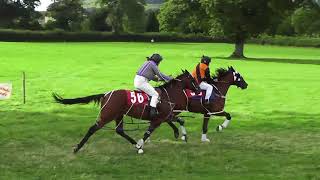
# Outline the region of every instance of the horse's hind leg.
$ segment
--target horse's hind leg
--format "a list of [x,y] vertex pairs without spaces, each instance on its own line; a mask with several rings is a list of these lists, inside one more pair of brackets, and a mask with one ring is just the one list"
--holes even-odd
[[116,133],[123,137],[127,140],[132,144],[134,145],[137,144],[135,140],[133,139],[128,135],[124,132],[123,125],[123,116],[120,116],[120,117],[116,119]]
[[74,153],[77,153],[88,140],[92,134],[93,135],[97,130],[101,129],[100,128],[97,123],[95,124],[94,125],[90,127],[88,131],[79,144],[78,143],[74,149]]
[[202,132],[201,141],[204,142],[210,142],[210,139],[208,139],[206,133],[207,135],[208,128],[208,124],[210,117],[210,115],[206,114],[204,114],[203,119],[203,123]]
[[144,134],[144,135],[143,139],[141,139],[137,142],[136,147],[138,149],[138,153],[143,153],[143,148],[145,141],[149,138],[152,133],[162,122],[162,120],[160,119],[154,119],[156,120],[152,120],[148,129]]

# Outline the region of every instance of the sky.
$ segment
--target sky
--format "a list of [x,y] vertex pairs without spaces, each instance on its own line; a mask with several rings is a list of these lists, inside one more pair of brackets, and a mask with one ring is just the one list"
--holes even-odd
[[41,3],[40,6],[36,7],[36,11],[46,11],[48,6],[54,1],[52,0],[40,0]]

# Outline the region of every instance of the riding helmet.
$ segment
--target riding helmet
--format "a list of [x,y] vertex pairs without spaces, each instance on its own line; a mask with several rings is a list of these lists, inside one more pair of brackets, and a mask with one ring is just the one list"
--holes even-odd
[[148,59],[153,61],[158,64],[162,61],[163,58],[162,57],[160,54],[152,54],[152,56],[148,58]]
[[211,58],[207,56],[204,56],[204,54],[201,58],[201,63],[203,63],[209,65],[211,61]]

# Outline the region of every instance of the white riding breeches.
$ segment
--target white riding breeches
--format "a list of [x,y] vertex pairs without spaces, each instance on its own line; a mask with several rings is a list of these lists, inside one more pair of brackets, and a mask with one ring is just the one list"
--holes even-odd
[[149,80],[146,78],[142,76],[136,75],[134,79],[134,84],[135,88],[144,92],[151,96],[150,106],[155,107],[157,107],[156,106],[158,102],[159,95],[157,91],[149,84]]
[[213,86],[203,81],[199,84],[200,89],[205,90],[206,90],[206,93],[205,100],[209,100],[210,97],[213,89]]

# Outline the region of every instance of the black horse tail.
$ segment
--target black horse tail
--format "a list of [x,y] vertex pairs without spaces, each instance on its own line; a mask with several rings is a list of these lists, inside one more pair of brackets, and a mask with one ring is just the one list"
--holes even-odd
[[94,102],[97,104],[99,104],[102,97],[104,97],[105,94],[98,94],[84,97],[69,99],[65,99],[60,96],[57,94],[56,93],[52,93],[52,95],[54,99],[57,103],[69,105],[74,104],[87,104],[93,101]]

